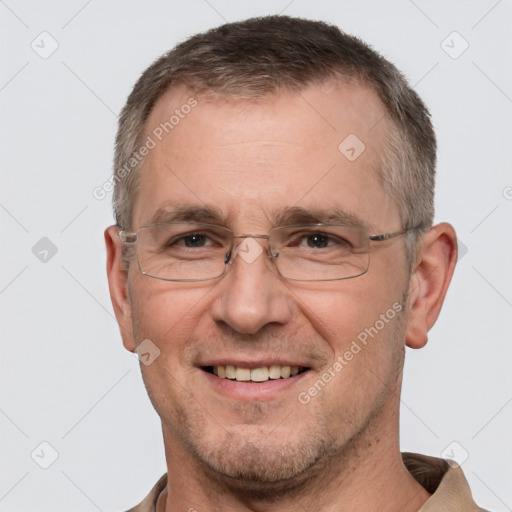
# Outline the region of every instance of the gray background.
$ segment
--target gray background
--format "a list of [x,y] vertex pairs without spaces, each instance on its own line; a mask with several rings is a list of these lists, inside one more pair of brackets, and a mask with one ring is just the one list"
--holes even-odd
[[512,510],[512,447],[509,441],[512,412],[511,358],[512,256],[510,225],[512,206],[511,143],[512,81],[510,24],[512,8],[511,0],[451,1],[276,1],[190,0],[186,2],[77,0],[56,2],[2,0],[0,4],[0,74],[1,164],[0,213],[1,239],[0,294],[1,328],[0,461],[0,511],[116,511],[131,507],[145,495],[165,469],[159,421],[146,396],[135,357],[123,349],[110,304],[104,268],[103,228],[112,222],[110,196],[100,202],[91,193],[109,177],[117,115],[139,73],[159,55],[189,35],[227,21],[280,12],[329,21],[365,39],[402,69],[431,109],[439,140],[437,219],[451,221],[457,229],[463,252],[443,311],[425,350],[407,352],[402,411],[402,449],[452,457],[462,463],[478,503],[495,511]]

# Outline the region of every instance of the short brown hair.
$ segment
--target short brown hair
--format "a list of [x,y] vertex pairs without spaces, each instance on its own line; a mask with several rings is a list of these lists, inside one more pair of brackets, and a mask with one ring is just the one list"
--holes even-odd
[[436,140],[427,108],[396,67],[358,38],[344,33],[335,26],[322,22],[282,16],[267,16],[223,25],[192,37],[183,42],[157,60],[144,72],[135,85],[121,113],[116,141],[114,168],[114,212],[117,224],[125,229],[131,229],[133,204],[136,196],[139,172],[142,162],[120,179],[115,169],[121,169],[142,145],[146,121],[157,100],[172,87],[184,85],[195,94],[205,93],[251,100],[279,91],[299,92],[310,85],[335,78],[366,85],[376,92],[384,105],[390,121],[386,153],[383,157],[381,173],[386,190],[395,201],[404,227],[430,226],[433,220],[436,153]]

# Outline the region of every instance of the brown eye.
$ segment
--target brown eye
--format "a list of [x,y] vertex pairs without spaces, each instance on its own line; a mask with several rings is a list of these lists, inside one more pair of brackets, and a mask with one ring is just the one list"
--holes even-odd
[[186,247],[201,247],[205,245],[207,238],[205,235],[199,234],[192,234],[187,236],[182,239]]
[[326,234],[322,233],[314,233],[307,236],[307,245],[312,248],[322,248],[327,247],[329,242],[329,238]]

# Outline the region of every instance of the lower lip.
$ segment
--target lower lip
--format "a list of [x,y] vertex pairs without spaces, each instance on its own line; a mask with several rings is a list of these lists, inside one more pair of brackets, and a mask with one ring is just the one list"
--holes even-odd
[[269,380],[262,382],[249,382],[239,381],[218,377],[201,369],[200,370],[217,392],[229,398],[240,400],[269,400],[274,398],[298,384],[310,370],[304,372],[289,378],[282,379]]

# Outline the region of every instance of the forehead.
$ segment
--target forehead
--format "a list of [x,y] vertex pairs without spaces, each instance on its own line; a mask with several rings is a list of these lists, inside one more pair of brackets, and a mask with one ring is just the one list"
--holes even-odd
[[383,192],[381,172],[387,123],[384,107],[375,93],[366,87],[333,81],[308,87],[299,93],[280,92],[257,99],[216,98],[192,92],[184,88],[176,88],[163,95],[155,105],[146,124],[145,139],[150,138],[154,144],[143,165],[139,189],[134,211],[134,225],[146,224],[157,210],[172,209],[175,204],[214,206],[229,223],[242,219],[260,224],[279,215],[282,210],[299,207],[303,209],[337,208],[364,219],[368,226],[377,225],[376,207],[380,207],[380,215],[393,215],[393,206]]

